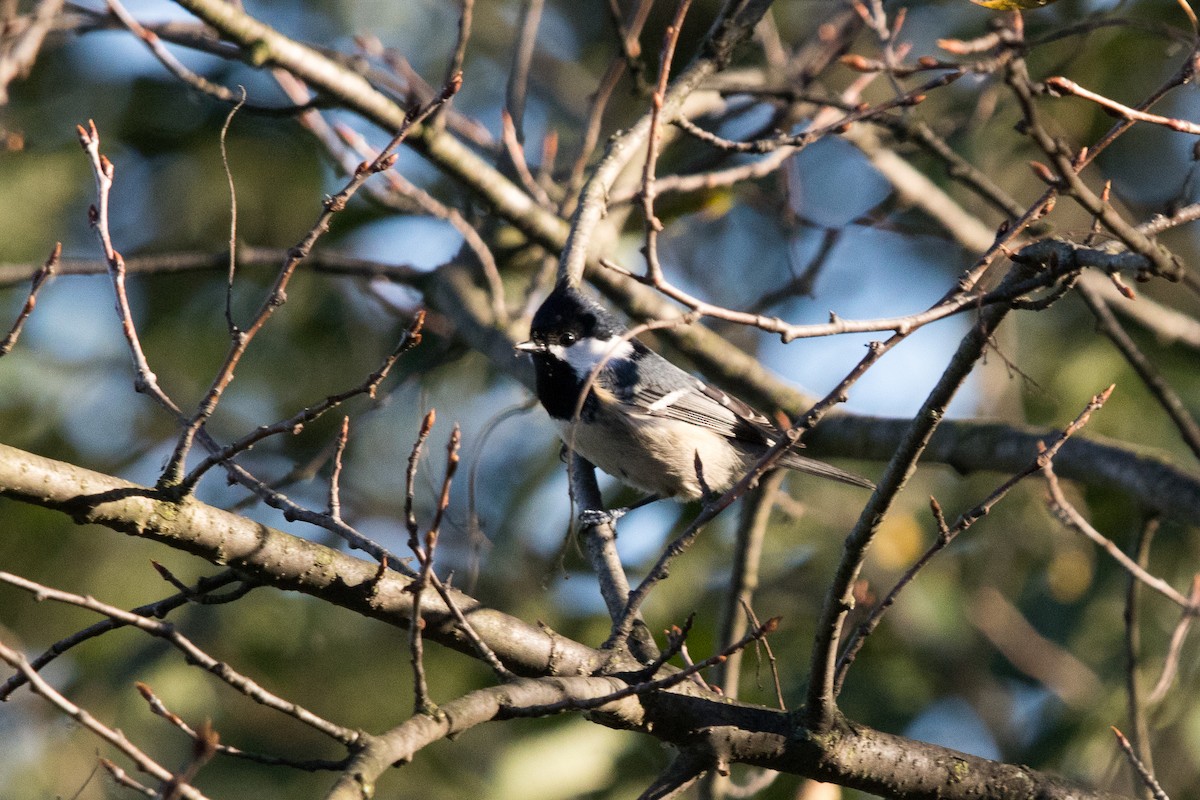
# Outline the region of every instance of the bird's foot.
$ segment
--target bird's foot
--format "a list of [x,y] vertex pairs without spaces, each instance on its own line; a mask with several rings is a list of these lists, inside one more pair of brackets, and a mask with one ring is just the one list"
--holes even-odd
[[600,509],[586,509],[581,511],[578,516],[580,523],[589,527],[597,526],[606,524],[613,525],[622,517],[632,509],[627,507],[608,510]]

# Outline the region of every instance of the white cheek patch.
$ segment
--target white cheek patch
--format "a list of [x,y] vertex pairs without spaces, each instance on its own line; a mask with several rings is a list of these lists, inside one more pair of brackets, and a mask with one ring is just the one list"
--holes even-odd
[[560,345],[551,345],[550,349],[553,354],[567,362],[578,375],[587,376],[599,363],[631,358],[634,352],[634,346],[628,341],[615,339],[611,340],[602,340],[591,338],[583,338],[567,348]]

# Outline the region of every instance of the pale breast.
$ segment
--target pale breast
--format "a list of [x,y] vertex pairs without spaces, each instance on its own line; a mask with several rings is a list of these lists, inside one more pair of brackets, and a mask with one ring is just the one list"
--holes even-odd
[[563,441],[598,468],[637,489],[664,497],[698,498],[702,496],[701,484],[696,472],[695,461],[698,452],[702,465],[704,481],[710,491],[722,492],[740,478],[747,466],[744,455],[729,446],[728,440],[716,434],[689,424],[669,419],[627,416],[613,422],[572,425],[566,421],[556,420]]

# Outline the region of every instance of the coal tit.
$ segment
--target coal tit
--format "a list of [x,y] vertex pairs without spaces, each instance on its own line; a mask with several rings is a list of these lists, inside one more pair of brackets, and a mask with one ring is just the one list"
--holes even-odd
[[[695,378],[635,339],[621,340],[626,330],[614,316],[575,288],[561,283],[545,300],[532,319],[530,340],[516,345],[517,350],[531,355],[535,366],[537,397],[557,426],[566,446],[621,482],[656,496],[695,500],[708,493],[722,493],[741,479],[782,434],[767,419],[743,402]],[[871,489],[872,482],[827,464],[788,451],[780,461],[779,466]],[[603,362],[581,407],[578,400],[590,373]]]

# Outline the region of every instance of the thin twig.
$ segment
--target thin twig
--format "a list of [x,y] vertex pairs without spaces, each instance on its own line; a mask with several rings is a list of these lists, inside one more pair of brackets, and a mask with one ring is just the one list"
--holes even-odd
[[617,36],[620,53],[612,58],[591,99],[578,153],[574,161],[566,187],[563,212],[573,211],[570,205],[575,199],[582,184],[586,167],[594,152],[599,139],[604,114],[613,92],[627,68],[631,71],[635,84],[641,86],[643,66],[640,60],[641,48],[639,37],[655,0],[638,0],[623,22],[617,0],[609,0],[610,16],[617,30]]
[[408,545],[411,550],[417,550],[420,546],[418,538],[418,525],[415,514],[414,507],[416,474],[418,469],[420,457],[424,444],[436,422],[436,409],[430,409],[426,414],[423,420],[409,457],[407,465],[405,487],[405,504],[404,509],[406,525],[409,534]]
[[[778,663],[768,638],[764,638],[756,643],[756,648],[761,645],[766,653],[778,707],[782,711],[786,711],[786,703],[783,695],[782,684],[778,667]],[[758,627],[760,622],[749,602],[743,602],[743,611],[752,626]]]
[[[35,670],[30,666],[24,655],[0,642],[0,658],[25,676],[34,691],[83,727],[107,742],[133,761],[139,770],[163,783],[172,780],[173,774],[126,738],[121,731],[103,724],[87,711],[69,700],[55,689]],[[206,800],[205,796],[193,787],[181,786],[182,795],[190,800]]]
[[[1144,701],[1139,679],[1139,661],[1141,657],[1141,621],[1140,583],[1129,575],[1126,591],[1124,616],[1125,634],[1125,674],[1127,710],[1133,733],[1134,750],[1139,753],[1142,763],[1153,769],[1153,761]],[[1142,526],[1133,548],[1133,559],[1144,568],[1148,565],[1153,539],[1159,527],[1159,517],[1151,516]]]
[[439,498],[431,524],[426,536],[436,539],[440,532],[442,522],[450,501],[450,491],[460,460],[461,431],[460,426],[456,423],[453,428],[447,444],[447,462]]
[[343,466],[343,455],[349,436],[349,416],[344,416],[335,443],[335,449],[333,459],[333,468],[329,483],[328,515],[334,520],[341,521],[340,479]]
[[1054,75],[1043,82],[1053,96],[1072,95],[1091,101],[1102,107],[1106,112],[1129,120],[1145,122],[1162,126],[1174,131],[1195,135],[1200,133],[1200,125],[1183,120],[1144,112],[1124,105],[1105,96],[1095,93],[1064,77]]
[[113,163],[99,151],[100,139],[94,121],[89,120],[88,127],[77,126],[77,133],[82,146],[89,157],[97,187],[98,204],[89,207],[89,221],[99,239],[114,290],[118,315],[135,367],[134,387],[137,392],[149,395],[179,421],[183,420],[182,409],[158,386],[157,377],[150,368],[135,327],[125,285],[125,266],[123,257],[113,246],[109,229],[109,200],[115,169]]
[[1085,284],[1078,284],[1077,291],[1096,319],[1099,328],[1104,333],[1142,380],[1147,389],[1166,413],[1195,457],[1200,459],[1200,425],[1189,411],[1181,396],[1162,375],[1123,328],[1104,300],[1090,287]]
[[[175,609],[190,602],[204,603],[207,599],[227,602],[238,599],[257,585],[252,583],[243,584],[243,588],[218,598],[211,597],[211,592],[242,579],[234,570],[227,570],[216,575],[200,579],[194,586],[158,601],[131,609],[130,613],[138,616],[162,618]],[[126,623],[109,617],[56,642],[29,663],[32,669],[39,670],[77,645],[115,629],[127,626]],[[0,702],[7,700],[16,689],[25,684],[26,680],[24,673],[18,672],[0,685]]]
[[437,577],[436,573],[430,572],[430,580],[433,586],[454,617],[460,630],[470,643],[478,655],[492,670],[495,675],[502,681],[511,681],[517,678],[516,674],[509,670],[490,647],[472,626],[444,583]]
[[674,686],[688,679],[693,675],[722,662],[734,651],[742,649],[772,633],[778,628],[781,617],[772,617],[750,631],[740,639],[717,654],[664,677],[634,684],[606,695],[584,699],[569,699],[550,704],[514,709],[511,716],[538,717],[570,710],[590,710],[629,697],[657,691]]
[[[730,584],[726,592],[721,612],[717,647],[724,647],[741,636],[746,628],[747,613],[758,586],[763,547],[770,515],[785,474],[781,469],[766,476],[755,490],[744,501],[737,529],[737,538],[734,551]],[[714,671],[713,682],[720,686],[725,696],[736,699],[739,695],[742,652],[733,654]]]
[[901,577],[880,603],[875,604],[867,618],[854,630],[838,659],[834,687],[835,695],[840,693],[850,666],[865,643],[866,639],[879,625],[884,615],[895,603],[900,592],[910,584],[935,555],[947,547],[960,535],[985,516],[1021,481],[1037,473],[1055,457],[1067,440],[1086,425],[1091,415],[1105,404],[1116,387],[1111,384],[1106,390],[1092,397],[1081,413],[1048,444],[1039,443],[1039,452],[1027,467],[1013,475],[976,506],[960,515],[952,527],[947,524],[940,506],[934,498],[930,497],[930,506],[938,526],[938,534],[934,542]]
[[422,450],[436,420],[435,410],[431,409],[425,416],[409,457],[405,488],[405,515],[409,548],[417,559],[420,566],[417,579],[411,587],[413,602],[409,632],[410,659],[413,671],[414,697],[414,714],[432,714],[435,706],[430,702],[424,666],[423,632],[424,626],[421,610],[421,603],[424,591],[430,584],[436,536],[427,536],[424,549],[419,541],[418,526],[413,507],[415,488],[415,478]]
[[1146,765],[1141,762],[1127,738],[1114,726],[1112,730],[1122,750],[1142,781],[1150,791],[1154,800],[1171,800]]
[[162,43],[158,35],[153,31],[140,24],[119,0],[106,0],[110,12],[132,33],[144,42],[153,55],[171,73],[192,88],[227,103],[237,103],[239,108],[245,101],[245,93],[244,88],[240,95],[223,86],[214,83],[188,68],[173,55]]
[[[1171,687],[1177,674],[1182,654],[1182,648],[1196,615],[1185,611],[1173,631],[1167,653],[1159,679],[1148,697],[1147,702],[1153,705],[1162,701]],[[1195,575],[1193,579],[1192,587],[1189,597],[1195,605],[1200,606],[1200,575]]]
[[1149,221],[1140,225],[1139,230],[1148,235],[1153,236],[1175,227],[1200,219],[1200,202],[1188,204],[1166,216],[1158,215]]
[[483,530],[478,512],[477,495],[477,487],[478,475],[487,443],[494,431],[504,422],[516,416],[530,411],[537,403],[536,397],[530,397],[522,403],[508,407],[487,420],[478,433],[474,450],[468,469],[468,529],[470,549],[469,563],[467,569],[467,581],[464,589],[469,595],[474,593],[480,569],[482,551],[491,543]]
[[[354,257],[327,251],[313,252],[303,266],[316,273],[338,276],[385,280],[402,284],[419,283],[428,273],[402,264],[389,264],[374,260]],[[229,257],[227,249],[219,252],[180,252],[131,257],[125,261],[127,275],[167,275],[184,272],[227,270]],[[286,248],[242,246],[238,250],[238,260],[244,268],[250,266],[277,266],[286,256]],[[55,271],[57,276],[91,275],[107,274],[108,268],[107,262],[97,259],[61,259]],[[5,288],[29,281],[42,264],[26,263],[0,263],[0,288]]]
[[184,655],[189,662],[197,665],[216,676],[233,688],[261,704],[292,717],[342,744],[353,745],[358,739],[358,732],[323,719],[305,708],[274,695],[247,677],[232,669],[229,665],[214,658],[169,624],[131,613],[91,598],[54,589],[7,572],[0,572],[0,581],[28,591],[41,600],[48,599],[88,609],[167,641]]
[[101,757],[97,761],[98,765],[105,770],[117,785],[130,789],[141,794],[146,797],[158,800],[160,793],[142,784],[131,776],[122,768],[109,759]]
[[1124,569],[1131,575],[1193,616],[1200,612],[1200,606],[1180,593],[1164,580],[1149,573],[1128,556],[1114,543],[1098,531],[1076,510],[1063,493],[1053,469],[1053,463],[1047,462],[1042,468],[1049,493],[1050,506],[1056,517],[1066,526],[1077,531],[1104,550]]
[[[244,750],[228,744],[218,743],[215,748],[217,753],[269,766],[284,766],[305,771],[326,771],[344,769],[348,761],[348,757],[337,761],[316,759],[304,760],[286,758]],[[135,687],[146,701],[152,713],[163,718],[190,738],[197,740],[200,734],[180,717],[169,709],[146,683],[136,682]]]
[[[471,33],[473,16],[474,0],[460,0],[461,6],[459,18],[456,45],[449,63],[447,69],[443,83],[448,85],[462,74],[465,62],[466,52]],[[447,104],[437,111],[437,117],[440,118],[449,105]]]
[[524,115],[529,75],[535,50],[537,33],[539,27],[545,0],[525,0],[522,6],[518,29],[518,39],[513,50],[513,63],[507,84],[505,107],[512,120],[517,141],[523,145],[525,139],[524,130]]
[[8,354],[16,344],[27,320],[35,308],[38,294],[43,286],[54,273],[60,260],[62,247],[60,242],[56,242],[44,264],[34,274],[31,280],[31,286],[26,301],[5,338],[0,343],[0,357]]
[[518,177],[528,193],[539,205],[548,210],[555,210],[555,205],[549,195],[530,170],[525,157],[523,146],[517,135],[516,129],[511,115],[506,109],[501,111],[501,140],[504,146],[510,162],[515,169]]
[[433,568],[441,521],[448,505],[450,488],[458,466],[461,432],[458,425],[454,426],[447,447],[447,463],[440,494],[433,520],[425,535],[423,548],[418,544],[415,518],[411,509],[412,487],[415,470],[422,446],[433,424],[433,410],[426,417],[410,457],[406,488],[406,515],[409,532],[409,546],[421,565],[418,576],[412,587],[413,603],[409,640],[414,677],[414,714],[433,714],[436,708],[429,698],[423,659],[423,637],[424,620],[421,615],[421,599],[425,589],[435,579]]
[[679,0],[675,15],[664,34],[658,78],[651,100],[650,128],[647,141],[647,150],[642,173],[640,196],[645,223],[645,244],[643,252],[647,267],[647,277],[656,284],[664,282],[657,250],[657,235],[664,227],[654,212],[655,186],[655,173],[661,135],[661,117],[672,62],[684,20],[692,0]]
[[433,560],[432,555],[436,542],[427,542],[424,558],[419,559],[421,566],[416,582],[412,585],[413,601],[409,638],[410,660],[413,672],[414,700],[414,714],[430,714],[435,713],[436,706],[431,702],[426,677],[424,662],[423,632],[425,623],[421,615],[421,601],[425,588],[429,585]]
[[160,480],[160,487],[178,487],[182,477],[181,472],[196,433],[214,412],[224,392],[234,378],[234,372],[249,344],[286,300],[286,289],[299,264],[305,259],[315,243],[328,229],[333,216],[345,208],[350,199],[371,176],[390,169],[396,161],[394,151],[404,140],[412,129],[453,97],[461,86],[461,74],[446,84],[440,95],[427,105],[410,109],[402,126],[372,161],[361,163],[345,186],[336,194],[326,199],[323,210],[307,233],[291,250],[251,323],[234,337],[223,364],[217,372],[207,392],[186,424]]
[[235,455],[246,451],[270,436],[296,432],[304,426],[352,398],[365,394],[373,399],[379,387],[387,376],[400,356],[420,344],[426,313],[420,309],[398,344],[375,371],[366,377],[362,383],[348,390],[329,396],[318,402],[301,410],[289,418],[269,425],[263,425],[230,444],[216,450],[199,463],[180,483],[183,490],[190,492],[202,476],[215,465],[228,463]]
[[227,136],[235,115],[246,102],[247,94],[244,87],[239,87],[242,95],[227,115],[220,132],[219,140],[222,163],[226,178],[230,195],[229,259],[226,289],[225,313],[228,332],[231,337],[236,337],[239,333],[232,314],[232,304],[233,286],[236,268],[237,246],[237,195],[232,171],[229,162],[227,147]]

